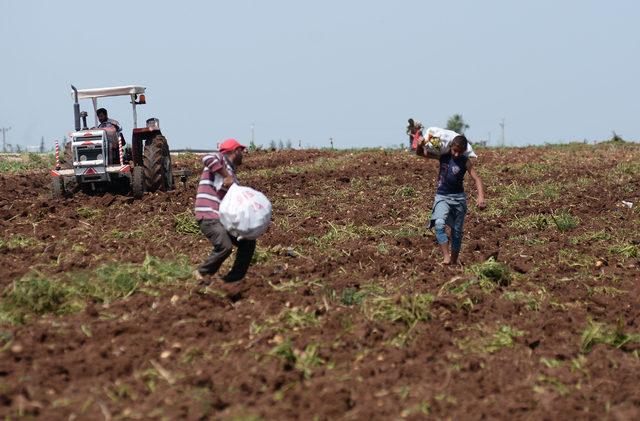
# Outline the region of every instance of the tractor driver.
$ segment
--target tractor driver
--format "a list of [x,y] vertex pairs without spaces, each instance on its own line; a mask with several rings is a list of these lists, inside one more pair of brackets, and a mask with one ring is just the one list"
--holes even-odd
[[99,123],[98,128],[114,127],[118,133],[121,131],[121,127],[118,121],[113,119],[108,118],[108,113],[105,108],[101,108],[96,111],[96,113]]
[[118,121],[113,119],[108,118],[108,113],[105,108],[101,108],[96,111],[99,123],[97,127],[98,129],[111,128],[115,129],[116,136],[112,138],[113,137],[107,136],[110,150],[110,158],[109,162],[113,164],[118,162],[119,152],[119,145],[117,139],[120,138],[123,146],[126,143],[122,134],[122,129]]

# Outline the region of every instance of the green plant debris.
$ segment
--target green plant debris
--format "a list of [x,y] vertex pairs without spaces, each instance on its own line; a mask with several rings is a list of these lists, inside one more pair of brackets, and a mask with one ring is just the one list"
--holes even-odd
[[506,325],[501,325],[494,331],[487,331],[480,327],[479,330],[482,334],[482,338],[467,338],[456,341],[459,348],[464,351],[468,351],[478,353],[492,354],[501,350],[504,348],[509,348],[513,347],[515,343],[514,338],[516,338],[524,335],[524,332]]
[[11,332],[5,331],[0,330],[0,354],[8,349],[11,345],[13,341],[13,336]]
[[533,311],[539,311],[541,304],[541,298],[536,294],[532,292],[514,291],[507,291],[502,294],[505,299],[516,302],[524,304],[528,310]]
[[414,187],[410,186],[402,186],[397,189],[394,193],[395,196],[408,197],[413,197],[416,195],[416,191]]
[[555,359],[549,359],[544,357],[540,357],[540,362],[548,368],[556,368],[562,365],[562,361]]
[[318,323],[317,317],[314,311],[306,311],[297,307],[292,307],[294,308],[284,310],[278,317],[278,322],[283,323],[290,328],[301,328],[314,325]]
[[540,214],[535,214],[533,215],[529,215],[521,218],[517,217],[509,223],[509,227],[519,229],[530,230],[534,230],[541,231],[547,228],[549,224],[548,218],[544,215]]
[[506,325],[502,325],[493,335],[490,341],[486,344],[484,348],[486,352],[491,353],[497,352],[503,348],[508,347],[513,347],[514,343],[514,338],[522,336],[525,332],[510,327]]
[[580,223],[580,218],[573,216],[570,212],[566,211],[561,212],[556,214],[551,214],[551,218],[557,229],[561,232],[565,232],[573,229],[577,227]]
[[340,297],[340,303],[346,306],[361,305],[367,297],[378,296],[384,294],[385,290],[381,286],[374,284],[367,284],[362,286],[358,289],[351,287],[346,288],[341,292]]
[[5,291],[0,302],[0,320],[18,323],[23,323],[29,314],[39,316],[50,313],[56,315],[69,314],[83,307],[74,301],[74,290],[62,282],[48,279],[41,275],[33,273],[16,280]]
[[77,243],[72,245],[71,250],[76,253],[82,254],[86,252],[88,250],[86,246],[84,244],[80,243]]
[[12,234],[6,239],[0,239],[0,249],[5,247],[11,250],[18,249],[25,249],[38,246],[42,244],[42,242],[35,238],[18,234]]
[[400,334],[392,340],[392,345],[399,347],[404,346],[411,338],[412,332],[419,322],[424,322],[430,320],[431,316],[430,311],[430,306],[434,299],[434,296],[430,294],[415,294],[407,296],[401,296],[400,298],[392,297],[376,296],[369,299],[365,300],[363,308],[366,317],[371,320],[385,320],[394,323],[400,323],[405,327]]
[[305,378],[310,378],[315,368],[321,366],[326,362],[318,355],[318,344],[312,343],[305,347],[304,351],[300,352],[294,351],[296,358],[295,364],[295,368],[301,372],[302,372]]
[[84,295],[100,302],[109,302],[129,296],[144,286],[159,285],[174,280],[187,279],[191,277],[191,269],[185,257],[178,261],[165,261],[148,255],[142,264],[128,264],[112,263],[104,265],[94,272],[80,273],[73,277],[72,284]]
[[259,247],[256,247],[255,251],[252,257],[251,264],[252,265],[268,262],[272,256],[273,254],[269,251],[271,250]]
[[389,245],[385,242],[380,242],[377,246],[376,248],[378,252],[379,253],[385,255],[389,253]]
[[589,293],[590,295],[594,294],[598,294],[607,295],[614,297],[628,293],[628,291],[619,289],[611,286],[595,286],[597,287],[589,288]]
[[283,359],[288,362],[293,363],[295,362],[296,358],[291,340],[287,338],[278,344],[269,351],[268,355],[273,356],[279,357]]
[[586,232],[578,236],[574,237],[570,240],[573,245],[578,245],[586,243],[590,243],[600,241],[608,241],[612,239],[611,234],[603,229],[598,231],[592,231]]
[[322,281],[318,280],[319,279],[306,280],[297,277],[289,280],[282,280],[278,283],[274,283],[269,280],[268,283],[273,289],[277,291],[282,292],[292,291],[296,289],[304,286],[317,287],[323,287]]
[[405,418],[409,417],[413,415],[417,415],[428,416],[430,413],[431,408],[429,402],[426,400],[422,400],[422,401],[408,408],[402,410],[400,414],[400,418]]
[[511,282],[512,276],[508,267],[502,263],[498,262],[492,257],[484,262],[473,265],[468,269],[471,273],[477,276],[481,280],[490,281],[501,286],[508,286]]
[[142,264],[124,263],[111,263],[100,266],[94,270],[73,272],[48,278],[36,272],[28,274],[12,283],[4,292],[0,301],[0,320],[23,324],[29,316],[41,316],[45,314],[59,315],[72,313],[82,309],[87,299],[107,303],[127,297],[145,287],[151,287],[174,281],[191,278],[191,268],[185,257],[177,261],[166,261],[147,255]]
[[192,211],[188,210],[181,213],[174,215],[174,226],[177,233],[188,235],[199,235],[201,231],[199,226]]
[[517,183],[513,183],[504,187],[503,192],[506,199],[508,203],[513,203],[529,199],[536,193],[535,187],[531,186],[519,185]]
[[337,243],[345,241],[358,239],[364,236],[377,236],[390,234],[390,232],[386,230],[366,225],[356,225],[352,222],[350,222],[345,225],[336,225],[331,222],[328,222],[329,228],[328,232],[322,236],[319,237],[315,236],[308,237],[307,240],[320,249],[325,250],[330,248]]
[[544,245],[549,243],[549,240],[546,238],[538,237],[534,234],[524,234],[522,235],[518,235],[509,237],[508,240],[524,244],[529,246],[540,245]]
[[633,258],[640,258],[640,247],[636,245],[632,244],[617,244],[609,248],[610,253],[619,255],[626,259]]
[[542,196],[546,199],[552,199],[556,198],[560,195],[560,191],[561,187],[558,184],[554,183],[546,182],[548,183],[544,183],[540,186],[541,190],[540,189]]
[[307,345],[303,351],[294,348],[291,340],[287,338],[270,350],[268,355],[280,358],[292,366],[303,374],[305,378],[310,378],[315,368],[324,364],[325,362],[318,354],[318,344],[314,343]]
[[589,321],[588,324],[581,337],[580,352],[586,354],[590,352],[596,344],[604,344],[619,349],[625,349],[626,344],[636,343],[640,343],[640,333],[628,333],[623,330],[623,325],[621,322],[615,327],[602,323]]
[[76,211],[77,215],[84,219],[91,220],[97,219],[101,216],[103,211],[101,209],[97,209],[85,207],[80,207],[76,209]]
[[575,249],[563,249],[558,252],[558,262],[564,265],[571,267],[590,267],[595,263],[593,257],[587,254],[584,254]]
[[[442,285],[437,295],[441,295],[445,292],[451,293],[459,297],[463,297],[471,287],[479,286],[483,293],[489,293],[496,289],[497,285],[492,281],[482,278],[477,278],[467,279],[463,277],[455,277],[448,281]],[[463,301],[462,307],[472,308],[474,303],[468,296],[464,303]]]
[[555,392],[562,396],[568,395],[569,391],[568,387],[561,382],[561,381],[554,377],[543,375],[539,375],[537,378],[538,385],[534,386],[534,391],[539,393],[544,391],[544,386],[551,386]]
[[616,167],[614,171],[615,174],[631,176],[635,176],[640,175],[640,164],[636,162],[620,162]]

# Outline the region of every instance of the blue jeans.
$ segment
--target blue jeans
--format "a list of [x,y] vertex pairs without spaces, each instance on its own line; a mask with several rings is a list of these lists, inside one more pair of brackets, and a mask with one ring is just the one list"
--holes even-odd
[[439,244],[443,244],[449,241],[448,237],[445,231],[445,224],[451,227],[451,247],[452,251],[460,252],[461,248],[463,233],[463,226],[467,208],[466,193],[460,193],[458,194],[444,195],[436,194],[433,207],[429,228],[435,228],[436,239]]

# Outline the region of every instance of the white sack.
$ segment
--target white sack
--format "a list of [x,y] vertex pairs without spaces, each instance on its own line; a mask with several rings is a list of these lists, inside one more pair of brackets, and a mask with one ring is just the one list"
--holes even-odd
[[[429,127],[424,134],[424,137],[426,141],[425,148],[428,152],[439,156],[448,153],[450,150],[450,145],[454,138],[460,135],[456,132],[449,130],[436,127]],[[477,158],[477,155],[473,151],[471,143],[468,142],[467,148],[463,155],[469,157]]]
[[224,198],[221,202],[219,210],[220,221],[229,233],[234,236],[242,239],[255,240],[266,231],[271,221],[272,207],[270,202],[264,194],[248,187],[238,185],[234,183],[228,190]]

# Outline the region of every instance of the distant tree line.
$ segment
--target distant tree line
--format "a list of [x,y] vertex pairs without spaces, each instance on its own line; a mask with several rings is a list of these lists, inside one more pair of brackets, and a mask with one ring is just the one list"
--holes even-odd
[[[289,138],[284,142],[281,138],[277,141],[273,139],[269,143],[268,150],[274,151],[279,150],[289,150],[293,149],[293,143]],[[249,142],[249,150],[261,150],[263,149],[262,145],[258,145],[253,140]],[[302,148],[302,142],[301,139],[298,143],[298,148]]]

